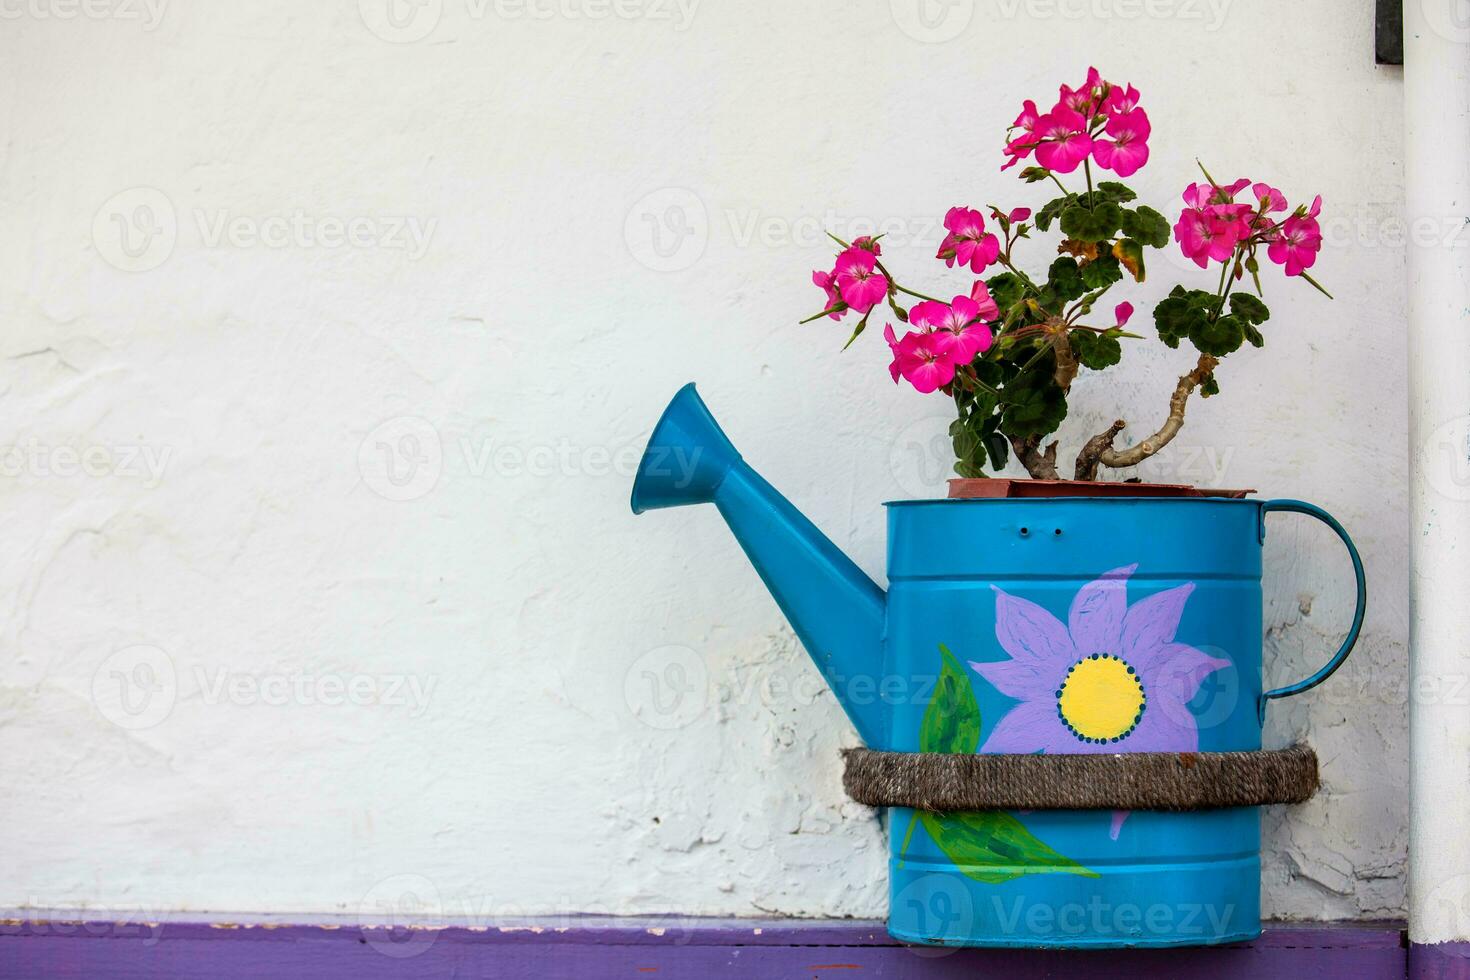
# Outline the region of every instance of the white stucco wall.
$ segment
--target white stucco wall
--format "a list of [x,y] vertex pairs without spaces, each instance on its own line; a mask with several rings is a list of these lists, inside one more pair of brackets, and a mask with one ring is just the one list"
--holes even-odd
[[[1331,685],[1272,712],[1271,744],[1306,735],[1322,757],[1325,791],[1308,806],[1267,816],[1266,913],[1291,918],[1383,917],[1402,913],[1406,810],[1403,243],[1399,73],[1372,65],[1371,3],[1334,0],[960,0],[919,19],[917,0],[489,2],[428,0],[391,22],[377,0],[155,5],[34,0],[5,6],[0,28],[0,444],[13,448],[0,481],[0,907],[377,915],[412,893],[425,913],[475,918],[580,912],[880,916],[886,903],[881,825],[841,793],[835,751],[855,739],[712,508],[630,516],[629,475],[652,421],[678,385],[693,378],[746,456],[873,575],[882,577],[882,499],[939,492],[944,402],[889,385],[877,330],[842,355],[843,326],[794,323],[818,305],[807,274],[830,259],[820,233],[888,223],[891,264],[940,288],[934,223],[952,203],[1038,205],[1050,195],[997,172],[1000,135],[1023,97],[1043,98],[1092,64],[1139,87],[1154,124],[1153,161],[1132,183],[1171,214],[1199,155],[1219,178],[1268,178],[1296,200],[1323,193],[1329,243],[1315,271],[1337,301],[1268,275],[1268,348],[1233,355],[1220,371],[1222,397],[1194,405],[1183,437],[1145,473],[1319,501],[1350,526],[1366,556],[1373,599],[1361,647]],[[1352,609],[1347,563],[1327,531],[1282,517],[1268,541],[1266,646],[1273,680],[1302,677],[1336,644]],[[1115,414],[1150,425],[1189,355],[1136,345],[1102,385],[1083,376],[1065,434],[1073,443]],[[1173,275],[1194,267],[1155,260],[1140,316]]]

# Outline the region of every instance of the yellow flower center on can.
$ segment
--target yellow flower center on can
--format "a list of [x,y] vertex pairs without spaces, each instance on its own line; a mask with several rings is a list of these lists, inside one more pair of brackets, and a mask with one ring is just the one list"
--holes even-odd
[[1111,654],[1095,653],[1075,663],[1069,670],[1056,693],[1059,714],[1064,724],[1081,741],[1093,743],[1115,742],[1128,735],[1140,722],[1146,706],[1146,696],[1136,670],[1124,660]]

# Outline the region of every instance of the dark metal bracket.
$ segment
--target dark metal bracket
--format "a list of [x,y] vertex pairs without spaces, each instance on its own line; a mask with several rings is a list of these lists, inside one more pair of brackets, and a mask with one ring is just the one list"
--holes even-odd
[[1380,65],[1403,65],[1403,0],[1376,0],[1375,31],[1375,62]]

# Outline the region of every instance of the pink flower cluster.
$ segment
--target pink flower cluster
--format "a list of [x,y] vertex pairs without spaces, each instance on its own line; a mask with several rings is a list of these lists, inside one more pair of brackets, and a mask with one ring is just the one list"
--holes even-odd
[[[1284,194],[1270,185],[1242,178],[1228,185],[1193,183],[1184,191],[1183,198],[1186,205],[1174,227],[1175,237],[1185,255],[1204,269],[1210,261],[1229,262],[1239,249],[1252,249],[1259,244],[1266,243],[1269,260],[1285,267],[1286,276],[1299,276],[1314,264],[1323,240],[1318,219],[1322,197],[1317,195],[1310,206],[1298,206],[1283,220],[1274,216],[1289,210]],[[1249,186],[1251,198],[1238,202],[1235,198]]]
[[893,355],[890,372],[895,384],[902,376],[920,393],[930,393],[951,383],[957,371],[992,346],[993,334],[989,323],[998,316],[998,306],[989,294],[985,282],[976,280],[969,296],[957,296],[948,304],[933,300],[920,301],[909,313],[909,323],[916,328],[897,339],[891,324],[885,327],[885,336]]
[[834,268],[830,271],[815,270],[812,274],[813,283],[823,289],[827,297],[827,308],[831,319],[840,320],[849,308],[865,314],[888,295],[889,279],[877,267],[877,257],[882,254],[880,244],[871,237],[862,237],[838,255]]
[[1008,132],[1004,153],[1011,159],[1000,168],[1005,170],[1035,152],[1037,164],[1057,173],[1070,173],[1090,158],[1103,168],[1128,178],[1147,163],[1149,156],[1148,139],[1152,131],[1145,111],[1138,107],[1139,93],[1131,85],[1124,87],[1103,80],[1096,68],[1090,68],[1085,83],[1076,89],[1062,84],[1058,102],[1046,114],[1040,114],[1035,103],[1028,99]]

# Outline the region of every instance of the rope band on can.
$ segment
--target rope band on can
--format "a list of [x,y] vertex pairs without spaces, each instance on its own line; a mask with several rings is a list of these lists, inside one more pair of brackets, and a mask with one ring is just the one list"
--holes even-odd
[[1312,748],[1300,744],[1284,750],[1230,752],[1087,754],[961,754],[889,752],[858,748],[844,750],[844,787],[852,800],[872,806],[900,806],[939,812],[1005,809],[1101,809],[1178,811],[1302,802],[1312,797],[1319,785],[1318,760]]

